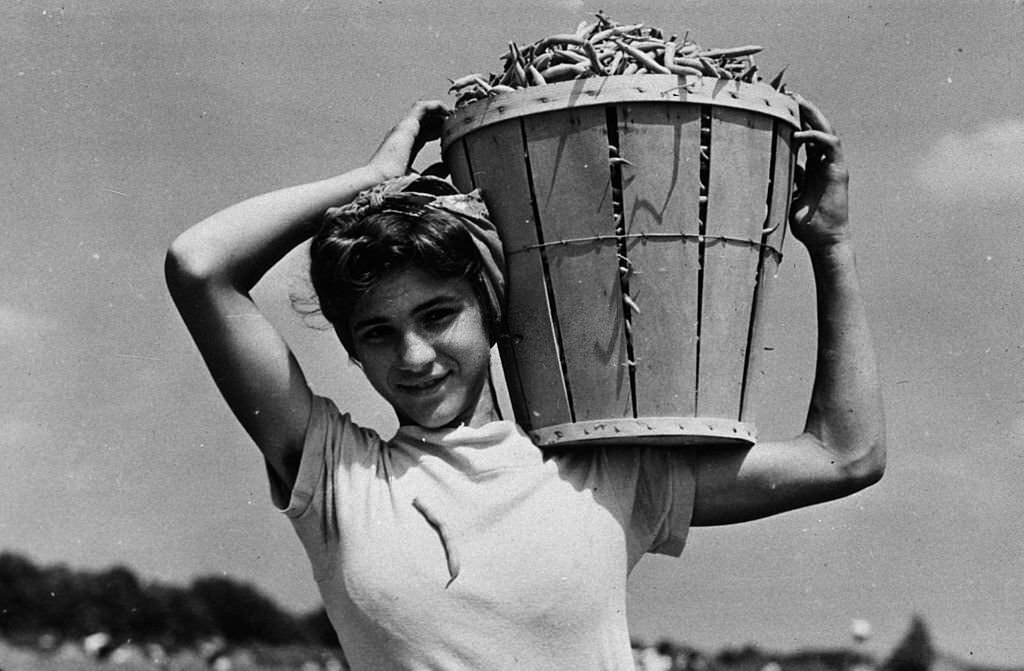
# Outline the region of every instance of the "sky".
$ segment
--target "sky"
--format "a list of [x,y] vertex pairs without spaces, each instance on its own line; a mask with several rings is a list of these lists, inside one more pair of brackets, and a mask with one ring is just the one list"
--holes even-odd
[[[770,649],[848,645],[854,618],[873,624],[866,651],[885,656],[919,613],[942,651],[981,663],[1024,664],[1024,357],[1024,240],[1020,225],[1024,199],[1024,3],[1009,0],[916,2],[775,0],[718,1],[462,0],[426,4],[389,0],[199,1],[182,8],[153,0],[62,3],[12,0],[0,7],[0,370],[0,550],[87,570],[127,564],[147,580],[184,583],[199,575],[224,574],[251,582],[287,607],[301,612],[319,606],[310,569],[287,521],[270,503],[262,460],[218,395],[164,289],[161,266],[168,243],[191,223],[248,196],[360,166],[416,98],[447,98],[448,80],[469,72],[496,70],[506,45],[569,31],[602,8],[613,19],[686,32],[706,46],[764,45],[760,68],[772,74],[785,66],[788,86],[820,104],[842,137],[851,174],[851,214],[861,278],[878,353],[888,425],[890,466],[880,484],[845,499],[741,525],[693,530],[682,559],[645,558],[631,580],[629,610],[633,636],[651,641],[666,637],[707,649],[751,643]],[[766,437],[787,437],[801,428],[813,372],[814,336],[813,287],[805,252],[789,238],[769,312],[771,398],[757,429]],[[264,278],[254,295],[289,340],[316,392],[365,400],[350,408],[356,420],[389,433],[396,423],[328,332],[302,321],[288,298],[309,293],[301,247]]]

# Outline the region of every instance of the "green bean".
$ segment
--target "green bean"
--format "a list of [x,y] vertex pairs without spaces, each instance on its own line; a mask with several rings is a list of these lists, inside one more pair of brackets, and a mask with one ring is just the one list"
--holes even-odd
[[526,68],[527,80],[530,85],[543,85],[547,83],[543,76],[533,64],[528,64]]
[[750,45],[748,46],[738,47],[726,49],[713,49],[701,52],[700,55],[709,58],[714,58],[718,59],[725,58],[733,58],[752,55],[760,52],[764,49],[760,46]]
[[556,46],[573,45],[578,46],[582,46],[585,40],[574,35],[553,35],[536,43],[536,49],[539,51]]
[[640,23],[639,24],[614,26],[596,34],[592,37],[590,41],[595,42],[599,42],[618,35],[636,32],[643,28],[644,24]]
[[540,73],[546,82],[561,81],[567,79],[575,78],[587,72],[589,68],[588,64],[578,63],[564,63],[551,66]]
[[633,57],[635,61],[649,71],[664,74],[670,74],[669,70],[658,63],[645,53],[626,42],[620,40],[616,42],[626,53]]
[[702,70],[686,66],[675,64],[677,63],[671,63],[666,66],[671,73],[684,76],[702,76],[705,74]]
[[593,44],[589,41],[584,43],[584,49],[591,63],[591,66],[595,74],[600,75],[605,75],[606,73],[602,64],[599,56]]
[[678,46],[673,40],[666,43],[663,55],[663,62],[665,66],[671,70],[671,66],[675,63],[675,54]]

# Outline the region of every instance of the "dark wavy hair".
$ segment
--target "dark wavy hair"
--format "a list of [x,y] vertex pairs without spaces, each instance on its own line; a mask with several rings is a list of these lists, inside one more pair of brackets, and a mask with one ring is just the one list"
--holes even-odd
[[310,278],[323,316],[331,323],[350,357],[356,359],[352,334],[349,325],[350,312],[356,301],[387,275],[413,267],[421,269],[441,279],[464,278],[470,281],[482,310],[492,343],[497,329],[494,312],[487,299],[480,256],[472,238],[455,216],[436,209],[408,206],[369,214],[355,221],[334,219],[329,214],[310,244]]

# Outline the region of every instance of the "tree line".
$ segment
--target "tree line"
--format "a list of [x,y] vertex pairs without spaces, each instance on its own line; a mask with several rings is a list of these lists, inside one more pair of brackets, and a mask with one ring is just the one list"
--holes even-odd
[[60,640],[75,640],[100,631],[108,634],[114,642],[152,642],[173,649],[193,646],[201,641],[216,637],[233,644],[310,645],[338,648],[337,639],[322,607],[301,615],[287,612],[254,586],[226,576],[202,576],[185,586],[141,580],[131,569],[121,565],[98,571],[74,570],[62,564],[39,566],[27,557],[4,551],[0,555],[0,637],[16,641],[34,642],[44,635]]

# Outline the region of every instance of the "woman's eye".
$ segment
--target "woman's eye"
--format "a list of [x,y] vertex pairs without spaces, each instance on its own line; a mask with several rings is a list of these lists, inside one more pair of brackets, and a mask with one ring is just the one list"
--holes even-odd
[[457,310],[448,308],[432,310],[424,314],[424,319],[427,324],[438,326],[439,325],[444,325],[451,321],[457,314]]
[[390,335],[390,329],[382,326],[378,326],[363,331],[359,334],[359,338],[364,341],[371,342],[379,342],[384,340]]

